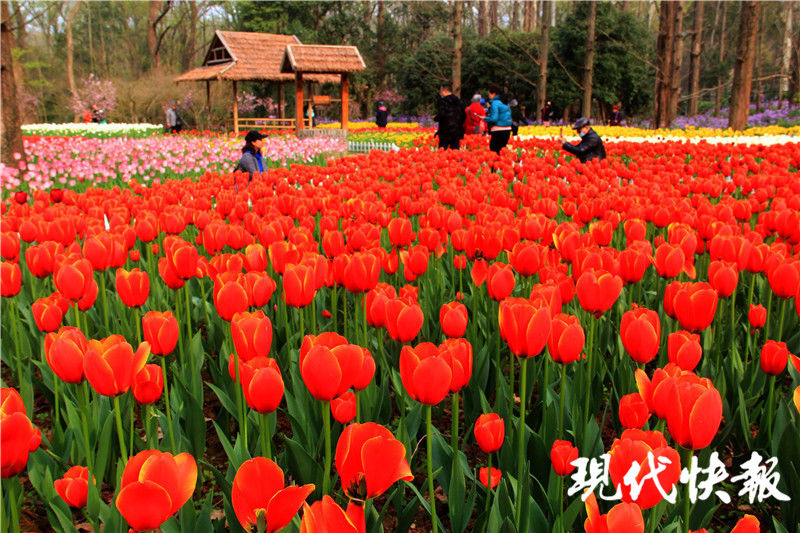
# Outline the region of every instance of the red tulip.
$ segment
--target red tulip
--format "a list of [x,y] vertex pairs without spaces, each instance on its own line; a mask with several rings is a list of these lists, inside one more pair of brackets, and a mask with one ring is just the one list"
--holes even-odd
[[349,424],[356,416],[357,412],[356,395],[351,391],[346,391],[344,394],[332,400],[330,404],[331,413],[336,421],[342,424]]
[[577,317],[570,315],[559,313],[553,317],[551,324],[551,329],[547,344],[550,355],[555,362],[563,364],[568,364],[577,361],[580,357],[585,341],[585,335],[583,330]]
[[68,263],[62,265],[56,269],[53,280],[56,288],[65,298],[76,301],[82,298],[91,287],[92,280],[92,267],[89,261],[85,259],[78,259],[78,260]]
[[616,505],[606,514],[600,515],[597,503],[596,498],[592,492],[585,502],[585,506],[588,516],[584,523],[585,533],[608,533],[615,532],[636,533],[644,533],[645,526],[640,506],[634,503],[627,503],[623,502]]
[[381,327],[385,326],[386,316],[385,306],[390,299],[398,297],[394,287],[386,283],[379,283],[366,294],[365,300],[367,321],[370,326],[377,327]]
[[17,233],[3,231],[0,235],[0,256],[7,261],[12,262],[17,262],[20,249],[20,239]]
[[231,334],[236,352],[241,360],[247,361],[259,356],[265,357],[269,356],[273,333],[271,321],[262,310],[251,313],[247,312],[236,313],[231,320]]
[[619,409],[619,417],[621,425],[627,429],[639,429],[643,428],[650,416],[650,412],[646,403],[639,393],[632,393],[624,395],[620,400]]
[[439,347],[439,356],[443,358],[451,369],[452,377],[450,388],[450,392],[457,392],[467,385],[472,376],[473,362],[473,351],[471,343],[463,338],[452,338],[444,341]]
[[689,331],[698,332],[707,328],[713,320],[716,311],[718,299],[717,292],[707,282],[687,283],[675,292],[673,303],[676,317],[682,328]]
[[153,355],[168,355],[174,350],[179,338],[179,324],[171,311],[163,312],[151,311],[142,316],[143,337],[150,345],[150,350]]
[[528,300],[520,298],[507,298],[500,303],[499,310],[499,327],[502,339],[507,342],[510,350],[518,357],[532,357],[540,354],[549,337],[551,326],[550,310],[546,307],[536,306]]
[[[177,272],[171,262],[165,257],[161,257],[158,261],[158,267],[159,273],[163,281],[170,289],[177,290],[183,287],[185,283],[178,275]],[[154,247],[158,245],[154,245]]]
[[45,338],[44,344],[46,360],[55,374],[66,383],[80,384],[84,377],[84,370],[83,365],[84,355],[88,347],[88,342],[81,330],[73,327],[63,327],[56,333],[48,333]]
[[86,311],[92,307],[96,301],[99,292],[99,288],[97,282],[92,279],[89,284],[87,289],[84,293],[82,297],[77,301],[78,308],[82,311]]
[[439,318],[441,327],[444,334],[448,337],[454,338],[463,336],[466,331],[468,320],[468,314],[466,306],[458,302],[450,302],[442,305],[440,309]]
[[800,261],[790,259],[776,262],[768,267],[767,272],[769,284],[775,295],[781,298],[790,298],[794,296],[800,288]]
[[19,204],[23,204],[27,203],[28,199],[28,195],[27,192],[23,191],[16,191],[14,194],[14,200]]
[[509,260],[514,270],[521,275],[526,276],[533,276],[539,269],[544,260],[544,256],[546,252],[546,247],[534,242],[528,241],[519,241],[513,248],[509,256]]
[[415,238],[412,227],[411,221],[405,218],[393,218],[388,225],[387,230],[390,242],[393,247],[401,247],[408,246]]
[[25,257],[28,268],[33,275],[38,278],[44,278],[52,274],[56,264],[56,256],[62,252],[63,248],[59,243],[52,241],[47,241],[39,245],[30,246],[25,252]]
[[59,203],[63,200],[64,190],[59,188],[52,188],[49,194],[50,198],[53,203]]
[[314,274],[312,269],[304,265],[292,265],[286,267],[283,277],[283,298],[287,305],[301,308],[310,305],[316,293],[315,285]]
[[54,488],[59,495],[70,507],[81,508],[85,506],[88,498],[88,468],[83,466],[73,466],[65,473],[63,477],[54,481]]
[[374,423],[358,424],[354,423],[349,425],[343,430],[336,447],[335,460],[336,469],[340,477],[343,490],[349,498],[364,501],[381,495],[398,480],[412,481],[413,477],[407,460],[405,447],[384,427]]
[[747,514],[739,520],[731,531],[731,533],[760,533],[761,529],[759,520],[755,516]]
[[550,455],[553,468],[557,475],[562,476],[568,475],[577,468],[571,463],[579,457],[578,447],[573,446],[569,441],[559,440],[555,440],[551,448]]
[[26,467],[29,454],[37,449],[41,442],[41,433],[31,422],[26,415],[25,407],[21,397],[15,389],[3,387],[0,391],[0,476],[4,479],[17,475]]
[[543,305],[549,308],[551,316],[554,317],[562,312],[563,302],[562,294],[559,286],[553,279],[548,281],[534,285],[531,290],[530,299],[534,305],[541,306]]
[[284,475],[282,470],[271,460],[262,457],[258,457],[244,462],[237,472],[233,482],[232,503],[235,513],[242,527],[249,531],[257,522],[260,516],[265,520],[267,533],[278,531],[288,524],[314,489],[314,485],[292,486],[284,487]]
[[750,308],[748,313],[748,317],[751,327],[757,330],[761,328],[765,325],[767,316],[766,308],[762,305],[756,305],[750,304]]
[[685,271],[686,256],[681,248],[665,242],[657,247],[655,253],[655,265],[658,273],[661,277],[668,278],[673,278]]
[[343,273],[343,282],[346,289],[351,292],[356,293],[365,292],[375,288],[379,279],[381,268],[380,259],[373,254],[368,252],[359,252],[352,255]]
[[5,297],[12,297],[19,293],[21,289],[21,271],[19,265],[16,263],[2,262],[0,265],[0,296]]
[[[244,389],[245,400],[249,407],[261,414],[267,414],[276,411],[282,401],[284,393],[284,383],[277,362],[270,358],[257,358],[250,361],[251,365],[250,371],[240,372],[240,376]],[[263,365],[256,363],[264,361]]]
[[224,281],[215,282],[213,293],[214,304],[219,315],[224,321],[231,321],[236,314],[247,310],[249,303],[249,297],[244,287],[236,280]]
[[587,311],[595,314],[598,318],[614,304],[619,296],[623,285],[622,280],[619,276],[613,275],[603,270],[587,270],[582,273],[576,284],[576,290],[579,301],[582,308]]
[[440,356],[439,349],[431,343],[425,342],[413,347],[407,345],[403,346],[400,356],[400,371],[403,385],[411,398],[427,405],[435,405],[442,401],[449,391],[453,377],[451,368],[446,359]]
[[421,308],[418,303],[407,298],[402,298],[398,297],[387,301],[385,307],[386,329],[392,339],[403,343],[408,342],[415,338],[421,329],[424,321],[424,315]]
[[303,507],[303,516],[300,527],[300,533],[358,533],[359,529],[356,525],[341,508],[335,502],[330,496],[324,495],[322,500],[314,503],[310,506],[304,502]]
[[151,349],[146,341],[141,343],[135,353],[131,345],[127,343],[121,335],[112,335],[102,340],[89,340],[83,362],[84,373],[91,386],[100,394],[106,396],[115,396],[127,392],[131,386],[134,377],[144,366]]
[[681,369],[688,371],[692,371],[698,364],[702,355],[702,351],[699,335],[680,330],[669,335],[667,344],[669,361],[674,364],[678,365]]
[[[651,255],[651,244],[647,241],[634,241],[634,243],[620,253],[619,257],[620,275],[624,282],[629,283],[638,283],[644,275],[648,267],[653,263],[653,259]],[[638,244],[643,242],[643,246]]]
[[38,329],[43,332],[52,332],[58,329],[61,325],[64,313],[53,295],[45,298],[40,298],[32,304],[32,312],[34,320]]
[[490,297],[497,301],[505,299],[513,292],[515,285],[515,279],[513,271],[510,265],[499,263],[493,263],[488,271],[487,278],[487,290]]
[[738,283],[738,271],[735,264],[728,263],[721,261],[712,261],[709,265],[708,272],[708,276],[710,284],[718,293],[722,297],[727,297],[733,294]]
[[194,491],[197,478],[197,467],[194,458],[186,452],[174,456],[170,453],[153,450],[145,450],[130,458],[124,469],[120,485],[120,491],[116,499],[116,507],[131,527],[137,531],[146,531],[156,529],[179,510],[189,499]]
[[496,468],[492,467],[491,470],[491,486],[489,486],[490,481],[489,476],[489,469],[485,467],[481,467],[479,470],[479,480],[481,484],[485,487],[493,489],[496,488],[500,481],[502,476],[502,471]]
[[665,403],[662,407],[665,412],[669,431],[675,441],[682,446],[696,450],[704,448],[710,444],[716,434],[722,419],[722,402],[720,394],[709,379],[698,377],[692,373],[684,373],[674,378],[669,378],[661,385],[660,390],[654,390],[654,402]]
[[503,443],[505,434],[505,427],[503,419],[495,413],[481,414],[476,421],[474,427],[474,436],[478,445],[484,453],[490,453],[498,451],[501,447]]
[[245,250],[244,259],[245,267],[248,272],[264,272],[268,266],[268,257],[266,249],[261,244],[255,243],[246,246]]
[[155,364],[145,364],[142,368],[134,377],[131,388],[136,401],[144,405],[155,403],[161,396],[164,384],[162,370],[160,366]]
[[657,355],[659,347],[661,330],[658,315],[655,311],[643,307],[639,307],[634,304],[634,308],[623,315],[620,326],[620,335],[624,347],[634,361],[641,364],[649,362]]
[[773,340],[767,340],[761,349],[760,358],[760,365],[762,370],[766,373],[774,376],[783,372],[787,365],[789,357],[789,352],[786,343],[782,342],[777,342]]
[[427,247],[420,245],[411,247],[408,251],[400,251],[400,258],[404,266],[404,276],[407,281],[413,281],[418,277],[425,273],[428,267],[430,252]]
[[119,268],[116,272],[116,286],[119,297],[126,306],[131,307],[141,307],[146,301],[149,295],[150,287],[149,278],[147,272],[136,269],[129,271]]
[[[615,439],[609,451],[609,474],[613,484],[621,489],[623,502],[634,502],[643,509],[648,509],[654,506],[664,498],[652,480],[641,481],[647,476],[653,477],[652,469],[662,469],[657,477],[665,493],[669,493],[679,480],[681,471],[680,456],[676,450],[668,446],[662,434],[656,431],[647,432],[635,429],[628,429],[623,432],[620,438]],[[635,477],[636,483],[624,484],[623,479],[632,467],[637,464],[640,470]],[[633,488],[638,484],[642,484],[640,493],[636,494]],[[653,461],[651,465],[648,453],[652,455]]]

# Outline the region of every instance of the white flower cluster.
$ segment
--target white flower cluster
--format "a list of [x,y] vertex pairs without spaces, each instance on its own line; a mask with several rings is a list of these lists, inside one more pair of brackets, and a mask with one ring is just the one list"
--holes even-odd
[[23,135],[60,136],[78,136],[95,138],[130,137],[147,137],[163,132],[163,125],[140,123],[133,124],[117,123],[42,123],[22,125]]

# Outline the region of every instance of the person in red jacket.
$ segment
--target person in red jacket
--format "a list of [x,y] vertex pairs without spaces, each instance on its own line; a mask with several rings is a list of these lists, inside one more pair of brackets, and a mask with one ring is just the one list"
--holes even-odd
[[464,124],[464,129],[466,134],[481,134],[485,129],[485,123],[482,119],[485,115],[485,110],[481,104],[481,95],[476,93],[472,98],[469,106],[465,109],[466,117]]

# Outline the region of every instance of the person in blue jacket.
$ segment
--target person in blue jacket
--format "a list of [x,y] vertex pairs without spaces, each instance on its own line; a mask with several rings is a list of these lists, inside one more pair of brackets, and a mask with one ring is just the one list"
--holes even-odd
[[498,86],[493,84],[489,87],[488,92],[490,102],[489,113],[484,119],[487,123],[490,134],[490,150],[499,154],[500,150],[507,145],[511,134],[512,124],[510,107],[501,101],[500,94],[501,90]]
[[261,151],[263,144],[263,140],[266,136],[255,130],[250,130],[245,137],[245,145],[242,149],[242,155],[240,161],[235,170],[249,173],[251,180],[255,172],[264,172],[264,166]]

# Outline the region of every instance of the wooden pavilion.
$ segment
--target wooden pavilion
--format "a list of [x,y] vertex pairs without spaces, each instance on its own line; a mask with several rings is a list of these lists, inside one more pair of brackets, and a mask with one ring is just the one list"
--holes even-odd
[[[206,103],[210,102],[210,82],[215,81],[232,81],[234,132],[238,134],[239,128],[296,128],[298,132],[305,127],[311,127],[311,118],[303,119],[303,84],[342,83],[342,128],[347,129],[348,73],[365,69],[364,63],[357,49],[351,46],[330,46],[302,45],[296,36],[264,33],[228,31],[217,30],[201,66],[188,71],[175,78],[174,82],[206,82]],[[264,81],[278,84],[278,103],[280,118],[257,118],[243,119],[238,116],[237,85],[239,81]],[[296,118],[284,118],[284,85],[293,81],[296,85],[298,98]],[[326,104],[334,99],[316,96],[312,103]],[[300,59],[298,64],[295,59],[286,60],[287,56]],[[291,46],[295,51],[289,52]]]

